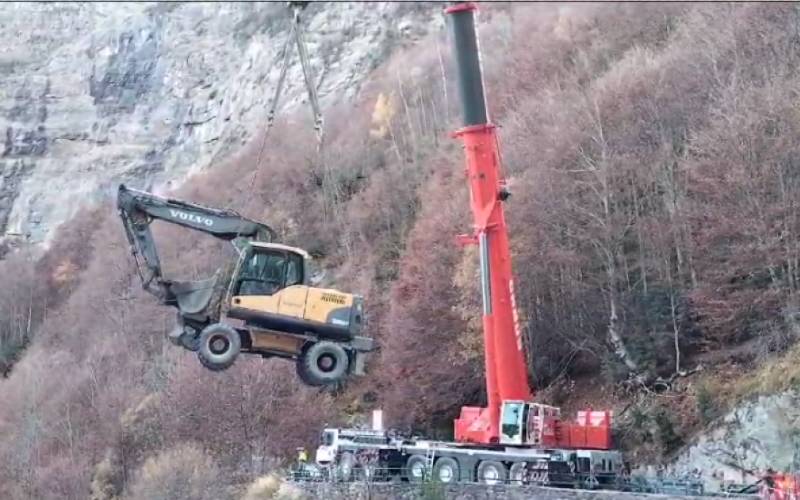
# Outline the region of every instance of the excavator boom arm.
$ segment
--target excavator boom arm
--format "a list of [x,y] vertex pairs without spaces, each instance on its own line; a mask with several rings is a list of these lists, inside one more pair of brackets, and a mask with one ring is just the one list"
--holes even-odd
[[219,239],[230,241],[240,238],[258,241],[271,241],[275,239],[275,232],[269,226],[250,220],[231,210],[218,209],[169,198],[162,197],[146,192],[128,188],[121,184],[118,191],[117,205],[125,230],[144,288],[164,301],[170,299],[169,282],[163,278],[160,261],[150,225],[155,220],[159,220],[208,234]]

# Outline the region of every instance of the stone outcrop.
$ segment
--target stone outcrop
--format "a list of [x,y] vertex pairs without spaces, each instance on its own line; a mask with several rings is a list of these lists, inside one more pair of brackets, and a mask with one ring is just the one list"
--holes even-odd
[[740,405],[712,425],[712,429],[699,436],[696,442],[687,447],[676,460],[672,468],[678,474],[698,472],[704,481],[707,491],[717,491],[727,483],[752,484],[759,479],[758,474],[769,468],[779,471],[797,471],[800,464],[800,394],[796,391],[790,391],[756,398]]
[[[45,242],[55,226],[71,217],[81,203],[96,201],[112,194],[118,181],[148,187],[183,178],[216,163],[250,139],[263,123],[280,69],[280,55],[289,25],[289,14],[283,2],[254,4],[248,3],[26,3],[6,4],[0,12],[0,239],[9,233],[28,235],[34,242]],[[304,13],[309,50],[323,106],[354,98],[370,73],[403,38],[413,38],[443,23],[436,4],[413,5],[392,3],[367,4],[313,2]],[[306,97],[297,56],[293,57],[282,102],[284,112],[302,103]]]

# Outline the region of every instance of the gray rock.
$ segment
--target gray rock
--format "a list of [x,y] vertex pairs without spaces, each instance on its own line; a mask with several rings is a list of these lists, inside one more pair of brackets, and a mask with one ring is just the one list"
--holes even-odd
[[714,424],[711,430],[703,434],[677,458],[670,470],[678,474],[698,471],[704,480],[707,491],[718,491],[726,483],[752,484],[759,479],[757,472],[771,468],[777,471],[795,471],[800,469],[800,394],[793,390],[787,392],[765,396],[743,403]]
[[[131,3],[10,3],[0,9],[0,193],[0,243],[7,233],[29,234],[33,242],[46,242],[53,229],[75,213],[81,204],[112,196],[115,183],[127,182],[140,187],[156,187],[213,166],[247,141],[265,122],[266,113],[279,72],[279,55],[287,34],[289,15],[283,3],[201,3],[169,4]],[[436,3],[410,6],[396,3],[317,3],[312,3],[304,13],[311,63],[318,78],[322,105],[356,97],[369,72],[392,50],[398,39],[398,26],[414,26],[417,32],[443,27]],[[282,100],[282,113],[305,103],[305,90],[298,60],[294,54]]]

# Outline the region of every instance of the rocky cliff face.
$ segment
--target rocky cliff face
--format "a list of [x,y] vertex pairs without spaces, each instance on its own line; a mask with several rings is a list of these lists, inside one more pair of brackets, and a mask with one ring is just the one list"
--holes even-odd
[[[212,166],[251,138],[262,127],[280,69],[279,60],[289,25],[289,13],[282,2],[271,4],[174,4],[122,3],[6,4],[0,13],[0,239],[27,234],[34,242],[46,242],[54,227],[71,216],[81,204],[110,196],[119,181],[150,188]],[[353,3],[329,4],[313,2],[305,12],[307,40],[323,106],[342,99],[353,99],[373,68],[402,40],[422,33],[443,22],[435,13],[436,5],[370,4]],[[304,102],[305,94],[299,63],[293,49],[293,57],[281,106],[284,111]]]
[[771,468],[780,471],[797,471],[800,464],[800,394],[795,389],[785,392],[760,397],[742,404],[727,414],[706,433],[698,437],[695,443],[686,448],[675,461],[674,471],[683,474],[699,471],[708,491],[717,491],[727,483],[751,484],[759,479],[757,474]]

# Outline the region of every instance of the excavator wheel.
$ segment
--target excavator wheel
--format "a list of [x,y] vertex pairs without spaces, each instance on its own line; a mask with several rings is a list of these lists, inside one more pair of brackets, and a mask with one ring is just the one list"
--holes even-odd
[[232,365],[236,359],[241,349],[241,339],[239,333],[234,329],[226,324],[216,323],[207,327],[201,332],[199,342],[198,358],[203,366],[212,371],[221,371],[226,369]]
[[341,380],[347,373],[349,365],[349,358],[347,353],[341,345],[327,341],[320,341],[312,344],[305,349],[298,359],[296,367],[298,375],[305,384],[313,386],[322,386],[335,384]]

